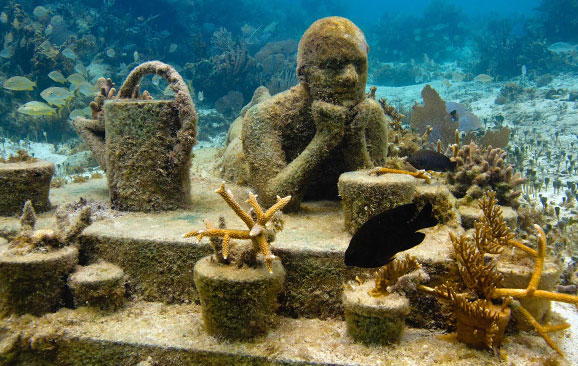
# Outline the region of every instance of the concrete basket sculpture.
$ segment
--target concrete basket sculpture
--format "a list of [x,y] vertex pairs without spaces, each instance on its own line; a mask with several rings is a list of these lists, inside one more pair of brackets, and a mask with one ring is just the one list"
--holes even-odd
[[[86,141],[106,172],[112,205],[117,209],[127,211],[159,211],[191,207],[190,183],[189,172],[192,146],[195,142],[196,134],[197,114],[187,86],[180,75],[169,65],[156,61],[142,63],[131,72],[115,98],[114,91],[108,95],[102,106],[104,129],[101,121],[95,120],[77,119],[74,124],[76,128]],[[175,94],[174,100],[154,100],[144,92],[145,99],[139,98],[139,84],[142,77],[149,74],[155,74],[165,78]]]

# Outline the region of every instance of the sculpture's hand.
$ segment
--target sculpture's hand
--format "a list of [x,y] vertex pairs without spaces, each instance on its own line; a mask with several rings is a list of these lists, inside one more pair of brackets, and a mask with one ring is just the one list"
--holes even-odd
[[348,169],[353,170],[370,167],[373,165],[370,158],[366,142],[366,130],[370,121],[371,113],[368,109],[366,103],[360,103],[352,109],[345,124],[344,145],[345,156],[348,156],[347,161]]
[[312,103],[311,111],[313,119],[317,129],[317,135],[325,140],[335,146],[342,140],[345,132],[345,123],[347,118],[348,112],[347,108],[322,101],[317,100]]
[[348,119],[346,122],[346,134],[355,134],[364,133],[364,132],[368,125],[369,119],[369,112],[365,103],[358,103],[349,113]]

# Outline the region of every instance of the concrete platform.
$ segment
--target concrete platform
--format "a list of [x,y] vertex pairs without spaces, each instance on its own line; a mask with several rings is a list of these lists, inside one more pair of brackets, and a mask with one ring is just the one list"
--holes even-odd
[[[147,301],[157,301],[174,304],[199,302],[193,281],[193,267],[197,260],[212,252],[207,238],[196,244],[194,238],[182,239],[182,233],[205,227],[203,220],[207,219],[216,225],[219,215],[224,215],[228,227],[244,229],[244,224],[214,191],[221,184],[221,180],[201,174],[193,174],[191,183],[194,206],[190,211],[179,210],[154,214],[146,213],[124,213],[118,217],[95,221],[80,237],[80,264],[87,265],[100,259],[118,265],[127,275],[128,293],[132,298]],[[299,213],[285,214],[284,230],[277,234],[277,239],[272,245],[273,253],[280,257],[287,271],[285,286],[280,298],[280,314],[291,317],[341,318],[343,313],[341,298],[342,283],[352,280],[358,275],[369,274],[374,271],[344,267],[343,256],[351,237],[345,230],[340,201],[306,202]],[[428,269],[434,284],[447,280],[449,266],[453,265],[447,231],[460,232],[461,228],[437,225],[438,227],[424,230],[426,238],[423,243],[408,252],[417,257]],[[81,197],[106,202],[108,195],[106,180],[103,178],[80,184],[69,184],[51,191],[51,201],[55,204],[77,202]],[[228,184],[238,201],[249,208],[245,201],[248,188]],[[37,228],[51,227],[53,219],[49,214],[41,214]],[[0,218],[0,226],[18,227],[18,218]],[[430,311],[434,317],[436,309],[421,309],[420,317]],[[415,321],[424,325],[428,320]],[[429,308],[431,301],[423,304]]]
[[[384,365],[487,365],[510,364],[538,365],[553,362],[565,363],[538,337],[521,334],[510,336],[499,356],[470,349],[435,330],[409,328],[398,345],[391,347],[367,347],[353,343],[345,333],[341,300],[342,283],[373,271],[348,268],[343,265],[343,255],[351,236],[345,231],[341,207],[338,201],[307,202],[300,213],[285,214],[285,227],[272,245],[273,252],[280,257],[287,271],[285,287],[280,297],[279,326],[265,338],[253,343],[219,343],[204,332],[193,281],[193,267],[197,260],[211,252],[207,238],[197,245],[193,239],[182,239],[183,233],[204,227],[204,218],[217,224],[219,215],[225,215],[228,227],[244,229],[244,225],[214,191],[222,182],[211,175],[206,161],[215,157],[201,151],[193,161],[192,176],[193,209],[152,214],[137,213],[99,212],[99,219],[83,233],[80,239],[81,264],[88,265],[100,259],[113,263],[123,269],[127,279],[130,303],[121,310],[111,314],[87,308],[67,309],[38,318],[28,316],[0,319],[0,365],[136,365],[149,359],[149,365]],[[425,230],[426,241],[407,252],[417,257],[431,277],[430,286],[457,276],[448,238],[449,230],[458,235],[464,232],[460,225],[439,225]],[[447,328],[447,313],[434,298],[419,293],[410,300],[412,310],[406,324],[422,328]],[[51,191],[50,201],[55,205],[76,202],[81,198],[108,201],[108,191],[105,178],[79,184],[69,184]],[[247,187],[227,185],[243,206],[247,195]],[[553,336],[567,353],[575,344],[561,332]],[[53,227],[54,218],[48,213],[39,215],[37,228]],[[0,218],[0,227],[18,228],[18,218]],[[0,252],[6,243],[0,239]]]
[[[422,329],[406,329],[399,343],[388,347],[368,347],[353,342],[346,334],[345,322],[337,320],[299,319],[279,318],[277,327],[268,336],[253,343],[222,343],[204,333],[199,307],[195,305],[174,305],[141,302],[130,304],[117,313],[106,315],[87,308],[72,310],[66,309],[43,317],[3,321],[0,326],[0,360],[12,357],[8,365],[38,366],[43,365],[78,365],[86,366],[101,365],[134,366],[146,360],[154,366],[207,365],[217,366],[224,365],[314,365],[318,366],[435,365],[543,365],[555,359],[554,353],[541,338],[524,334],[509,336],[498,356],[489,351],[477,351],[455,341],[453,336]],[[557,359],[558,365],[570,365],[566,360]]]

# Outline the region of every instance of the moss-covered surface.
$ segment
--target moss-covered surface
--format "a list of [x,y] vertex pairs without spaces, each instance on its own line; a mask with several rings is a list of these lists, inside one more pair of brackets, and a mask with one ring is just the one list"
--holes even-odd
[[115,100],[104,103],[107,172],[111,201],[116,209],[127,211],[152,211],[169,210],[192,207],[189,178],[190,158],[182,159],[183,164],[175,164],[176,158],[175,154],[183,154],[172,150],[179,143],[178,132],[181,126],[175,104],[167,101],[135,100]]
[[86,266],[78,266],[68,279],[68,285],[71,290],[75,307],[84,306],[93,306],[107,310],[114,310],[120,308],[124,302],[125,291],[124,272],[119,267],[107,262],[99,262],[94,264]]
[[70,365],[95,366],[99,365],[133,366],[149,358],[154,366],[201,365],[264,365],[344,365],[373,366],[377,364],[388,365],[450,365],[454,366],[503,365],[539,365],[557,362],[561,365],[569,365],[564,359],[557,358],[540,337],[525,334],[510,336],[510,341],[503,345],[499,355],[486,351],[477,351],[442,336],[440,332],[407,328],[398,343],[387,347],[367,346],[355,342],[347,336],[345,322],[338,320],[299,319],[279,318],[276,328],[258,342],[222,342],[208,335],[204,330],[200,307],[196,305],[168,305],[140,302],[129,304],[117,313],[104,313],[86,307],[75,310],[66,309],[38,318],[29,316],[1,320],[0,327],[5,330],[0,333],[11,347],[1,349],[0,357],[12,359],[3,365],[11,366]]
[[344,290],[343,299],[347,329],[348,335],[357,341],[365,344],[388,345],[398,342],[401,338],[402,333],[405,327],[405,319],[410,311],[409,301],[406,297],[395,294],[374,298],[367,293],[375,286],[375,281],[367,281],[361,285]]
[[[193,176],[191,180],[194,209],[190,211],[172,211],[157,213],[127,213],[122,216],[94,222],[80,237],[80,264],[85,265],[94,263],[100,259],[115,264],[124,270],[127,282],[127,295],[132,298],[173,304],[198,302],[199,298],[193,282],[193,268],[197,260],[213,252],[207,239],[197,243],[192,239],[181,238],[182,234],[194,228],[204,227],[204,218],[216,225],[219,215],[224,215],[228,226],[232,228],[243,228],[243,223],[214,192],[221,180]],[[355,268],[347,268],[342,261],[351,236],[343,229],[343,215],[340,202],[328,201],[304,202],[301,211],[285,215],[284,231],[278,232],[272,246],[273,253],[280,257],[287,272],[284,288],[279,297],[280,305],[279,314],[291,317],[341,318],[343,313],[341,284],[369,271]],[[462,231],[458,228],[439,225],[423,231],[427,233],[424,242],[407,252],[416,256],[430,274],[432,284],[440,284],[447,278],[452,262],[448,234],[450,230],[458,236]],[[54,203],[77,201],[79,196],[106,200],[106,180],[100,179],[81,184],[69,184],[51,191]],[[437,302],[432,297],[431,301],[411,301],[418,306],[410,316],[413,326],[425,326],[444,325],[437,312],[431,309]],[[246,193],[246,188],[228,184],[236,197],[243,197]],[[0,218],[0,225],[18,227],[18,221],[13,218]],[[50,227],[50,220],[39,214],[38,228]],[[424,294],[420,300],[429,298]],[[248,209],[245,202],[240,204]]]
[[370,175],[368,170],[348,172],[341,175],[338,184],[339,194],[342,200],[345,229],[352,234],[356,232],[358,228],[372,217],[378,214],[398,206],[412,202],[415,195],[418,180],[412,176],[401,174]]
[[0,215],[20,215],[24,204],[27,200],[31,200],[36,212],[44,212],[50,210],[51,206],[49,199],[50,184],[54,171],[54,165],[46,161],[38,161],[34,162],[0,163]]
[[269,273],[264,265],[255,268],[247,267],[237,268],[236,266],[224,265],[212,260],[212,256],[207,256],[196,263],[194,270],[194,279],[200,298],[204,323],[204,329],[210,334],[224,340],[250,341],[267,334],[268,330],[275,325],[275,313],[277,309],[277,297],[282,288],[285,277],[285,271],[280,261],[273,261],[273,272]]
[[427,203],[431,203],[433,207],[433,216],[442,224],[446,224],[459,218],[459,215],[456,206],[457,201],[446,186],[438,183],[432,184],[422,182],[416,186],[416,193],[413,201],[420,207],[422,207]]
[[25,255],[14,255],[0,254],[0,314],[19,314],[28,313],[38,315],[48,312],[56,311],[65,304],[66,279],[78,261],[78,250],[74,247],[67,247],[48,253],[36,253]]

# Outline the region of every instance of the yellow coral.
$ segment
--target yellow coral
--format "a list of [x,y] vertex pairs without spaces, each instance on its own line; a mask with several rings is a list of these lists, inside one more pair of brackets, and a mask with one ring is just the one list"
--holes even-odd
[[242,209],[235,199],[230,190],[226,190],[223,183],[215,192],[221,196],[229,206],[241,219],[247,226],[249,230],[238,230],[234,229],[214,228],[208,221],[204,221],[208,230],[196,230],[184,234],[183,237],[195,237],[199,242],[203,237],[222,238],[222,254],[225,259],[228,257],[230,238],[251,240],[256,251],[262,253],[265,260],[265,264],[270,272],[272,272],[272,262],[275,258],[270,249],[270,246],[266,238],[266,225],[274,216],[274,215],[290,202],[291,196],[287,196],[283,198],[277,197],[277,202],[272,206],[268,210],[264,211],[257,201],[257,196],[250,192],[248,201],[252,207],[257,220],[254,220],[251,215]]
[[407,255],[402,259],[396,259],[378,269],[375,275],[375,287],[369,293],[371,296],[376,297],[385,296],[389,294],[387,287],[393,284],[398,278],[415,269],[421,268],[420,264],[415,257]]

